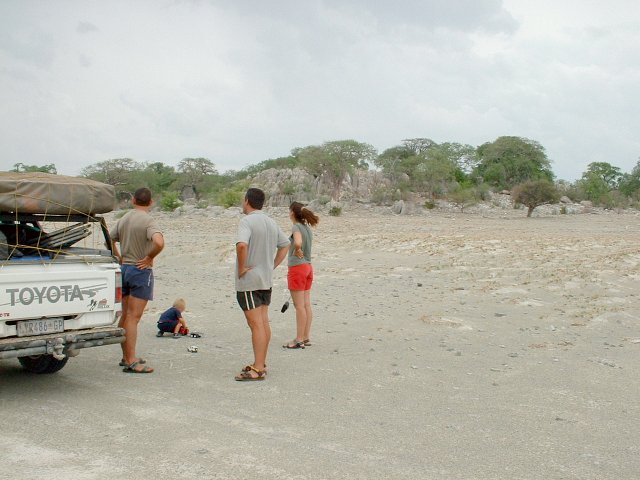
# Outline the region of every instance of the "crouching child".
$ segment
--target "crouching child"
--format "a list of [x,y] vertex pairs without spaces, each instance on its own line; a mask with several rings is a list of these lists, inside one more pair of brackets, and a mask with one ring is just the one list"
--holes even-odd
[[186,302],[180,298],[173,303],[173,306],[161,314],[157,324],[158,328],[158,332],[156,336],[161,337],[166,333],[173,333],[173,338],[178,338],[182,335],[187,335],[189,332],[186,321],[184,319],[182,314],[186,309]]

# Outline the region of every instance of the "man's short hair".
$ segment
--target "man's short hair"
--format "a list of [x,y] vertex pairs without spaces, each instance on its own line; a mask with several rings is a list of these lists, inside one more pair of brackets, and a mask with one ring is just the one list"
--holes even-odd
[[249,188],[246,193],[245,198],[248,202],[251,207],[258,210],[261,210],[264,204],[265,200],[265,193],[261,189],[257,188]]
[[151,192],[148,188],[143,187],[136,190],[134,194],[134,198],[136,205],[141,206],[148,206],[151,204],[152,196]]

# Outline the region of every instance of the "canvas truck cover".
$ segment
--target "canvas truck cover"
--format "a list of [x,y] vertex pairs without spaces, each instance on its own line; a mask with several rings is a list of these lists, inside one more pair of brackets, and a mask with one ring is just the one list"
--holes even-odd
[[58,215],[81,214],[94,214],[105,213],[113,210],[115,205],[115,190],[113,186],[85,178],[67,176],[36,172],[30,173],[0,172],[0,212],[12,212],[26,214],[45,214]]

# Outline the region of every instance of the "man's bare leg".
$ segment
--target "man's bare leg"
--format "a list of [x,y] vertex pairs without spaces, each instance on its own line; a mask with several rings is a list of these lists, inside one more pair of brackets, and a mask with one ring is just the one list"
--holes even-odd
[[[129,365],[137,361],[136,353],[137,335],[138,325],[148,301],[146,300],[131,296],[128,296],[126,311],[123,311],[123,319],[122,326],[125,330],[126,338],[123,344],[123,350],[125,363]],[[123,309],[125,303],[123,298]]]
[[[126,322],[129,295],[122,297],[122,314],[118,323],[118,327],[120,328],[124,328],[125,320]],[[122,358],[125,359],[125,344],[124,342],[120,344],[122,351]],[[126,342],[126,338],[125,336],[125,340]]]
[[266,339],[265,346],[264,367],[263,369],[266,368],[266,358],[268,354],[268,347],[270,343],[272,333],[269,320],[268,310],[268,306],[264,306],[262,313],[262,321]]
[[245,316],[252,335],[252,343],[254,354],[254,362],[253,366],[258,370],[264,370],[268,346],[271,335],[271,331],[268,325],[268,307],[263,305],[253,309],[244,311]]

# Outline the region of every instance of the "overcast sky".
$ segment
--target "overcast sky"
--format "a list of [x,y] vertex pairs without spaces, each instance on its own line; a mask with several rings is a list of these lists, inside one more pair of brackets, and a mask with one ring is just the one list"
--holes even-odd
[[77,175],[83,167],[108,159],[125,157],[175,166],[184,157],[207,157],[223,172],[289,154],[293,148],[348,138],[372,144],[380,152],[415,137],[479,145],[503,135],[525,136],[543,144],[558,179],[578,179],[590,162],[606,161],[628,173],[640,158],[640,10],[633,0],[285,0],[144,0],[128,1],[0,0],[0,170],[10,169],[17,161],[31,165],[55,164],[61,174]]

